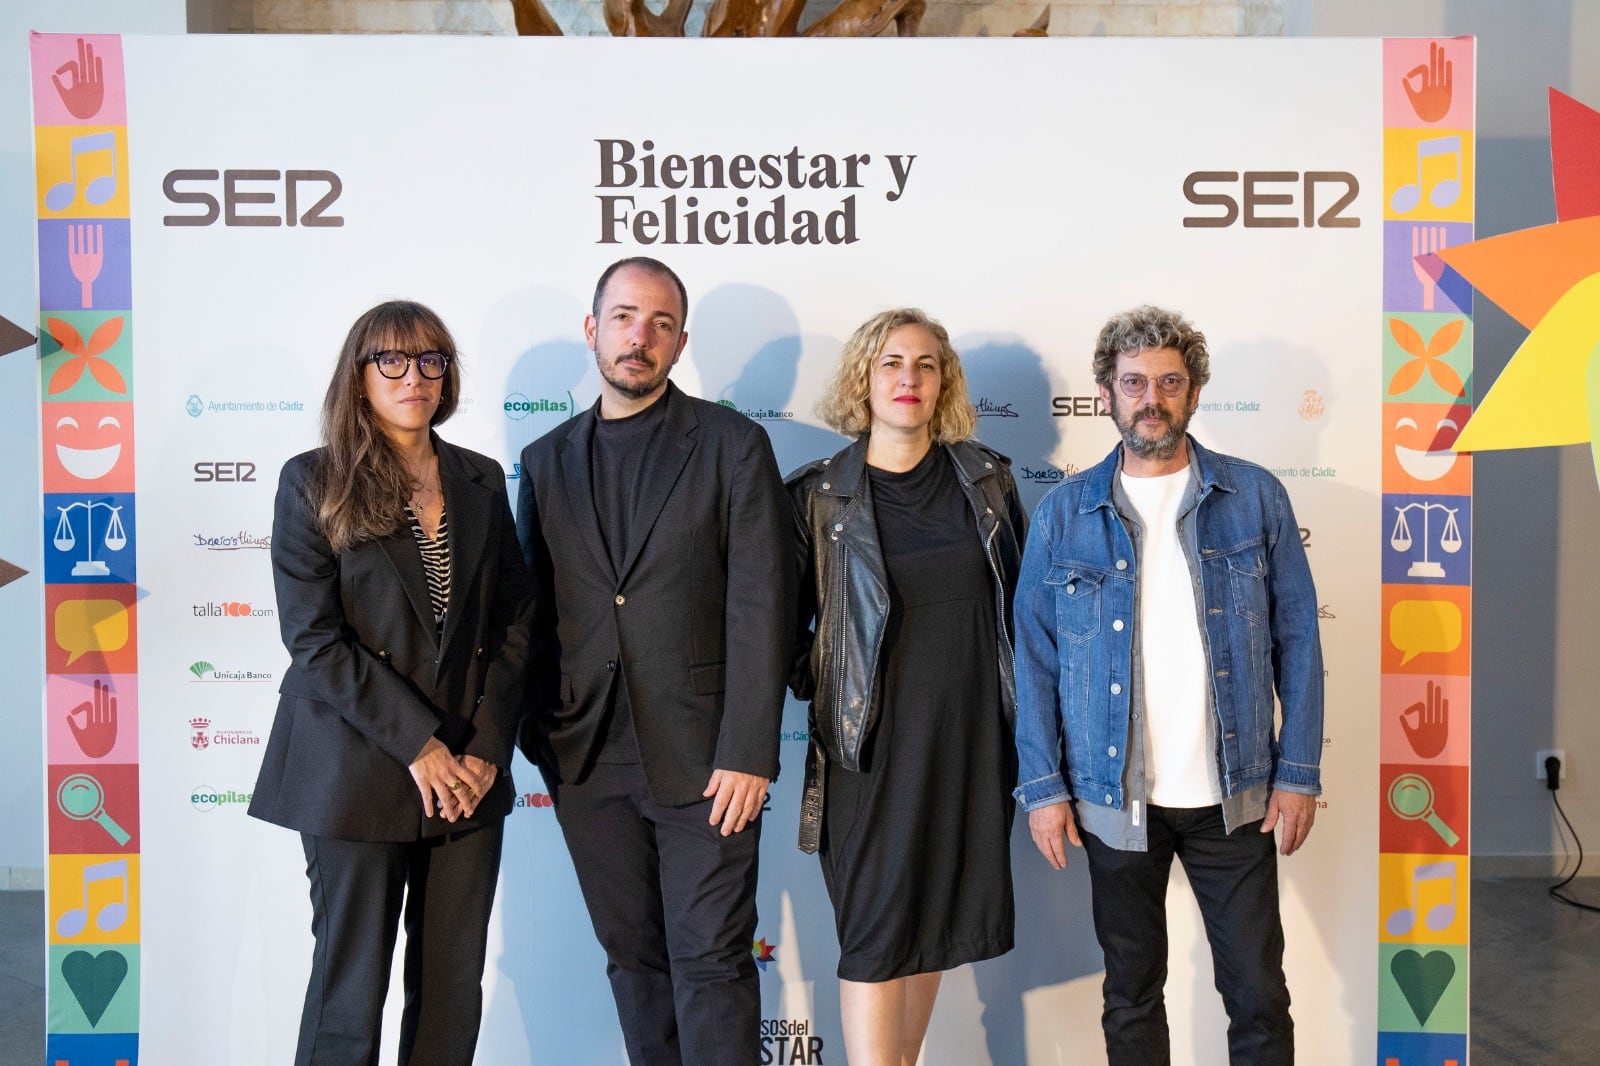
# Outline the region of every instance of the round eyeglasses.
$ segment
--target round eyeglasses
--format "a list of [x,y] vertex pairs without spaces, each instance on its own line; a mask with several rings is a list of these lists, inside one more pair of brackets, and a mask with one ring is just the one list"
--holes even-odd
[[381,374],[386,378],[399,379],[405,376],[411,362],[415,361],[419,372],[423,378],[433,380],[441,378],[448,368],[450,357],[444,353],[436,351],[424,351],[414,355],[398,350],[385,350],[367,356],[364,362],[376,364]]
[[1187,376],[1175,373],[1164,374],[1153,378],[1143,374],[1131,373],[1122,375],[1116,379],[1123,394],[1130,398],[1140,398],[1145,395],[1148,385],[1153,381],[1161,395],[1169,398],[1178,396],[1184,389],[1190,380]]

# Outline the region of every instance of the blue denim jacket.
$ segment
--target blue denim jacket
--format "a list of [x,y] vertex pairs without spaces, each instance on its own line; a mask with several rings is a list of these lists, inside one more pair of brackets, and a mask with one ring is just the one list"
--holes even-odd
[[[1113,497],[1122,452],[1120,444],[1102,463],[1059,484],[1036,507],[1015,599],[1019,802],[1027,811],[1068,799],[1121,811],[1128,758],[1143,746],[1129,744],[1135,686],[1137,556]],[[1314,586],[1295,517],[1282,484],[1261,466],[1203,448],[1190,436],[1187,449],[1199,484],[1193,510],[1180,517],[1180,531],[1198,555],[1203,644],[1208,662],[1218,776],[1225,799],[1268,787],[1290,792],[1319,794],[1323,712],[1323,671]],[[1282,708],[1282,729],[1274,736],[1274,690]]]

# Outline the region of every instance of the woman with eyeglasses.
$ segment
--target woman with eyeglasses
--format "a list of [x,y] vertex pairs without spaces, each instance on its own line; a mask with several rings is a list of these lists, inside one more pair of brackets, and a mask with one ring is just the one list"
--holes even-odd
[[479,1027],[487,930],[500,860],[503,819],[515,805],[510,769],[528,649],[531,597],[499,464],[441,439],[434,431],[457,407],[461,374],[452,338],[439,316],[420,304],[395,300],[359,316],[345,340],[323,403],[322,447],[289,459],[282,471],[275,505],[271,554],[282,638],[291,656],[249,813],[300,832],[310,886],[314,951],[295,1058],[296,1064],[376,1064],[381,1016],[401,914],[406,932],[399,1063],[470,1065]]
[[790,687],[812,705],[799,846],[818,853],[837,924],[842,1029],[851,1066],[910,1066],[917,1061],[944,970],[1004,953],[1012,948],[1014,916],[1009,850],[1016,759],[1011,730],[1015,714],[1010,615],[1026,522],[1008,460],[971,437],[977,424],[960,361],[944,328],[917,309],[883,311],[859,327],[847,343],[817,413],[853,444],[792,473],[787,482],[794,507],[802,595],[799,650]]

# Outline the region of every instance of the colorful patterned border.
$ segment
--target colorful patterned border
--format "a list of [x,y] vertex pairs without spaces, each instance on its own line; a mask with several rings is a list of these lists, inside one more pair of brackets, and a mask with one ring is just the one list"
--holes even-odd
[[1384,123],[1382,368],[1382,549],[1378,904],[1378,1066],[1463,1066],[1467,1051],[1470,889],[1471,456],[1450,450],[1472,410],[1471,288],[1436,253],[1472,239],[1474,211],[1474,40],[1388,39],[1382,61]]
[[137,689],[137,571],[133,431],[133,337],[127,113],[120,37],[34,34],[31,39],[37,193],[43,510],[44,514],[48,866],[47,887],[47,1062],[55,1066],[93,1062],[132,1066],[137,1062],[140,1001],[140,836]]

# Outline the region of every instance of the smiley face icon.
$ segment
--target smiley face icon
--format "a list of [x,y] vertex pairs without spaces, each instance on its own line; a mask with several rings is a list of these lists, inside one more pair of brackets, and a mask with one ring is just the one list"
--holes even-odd
[[132,491],[133,485],[133,411],[130,402],[84,402],[45,405],[42,425],[45,456],[43,487],[46,492],[94,490],[116,492]]

